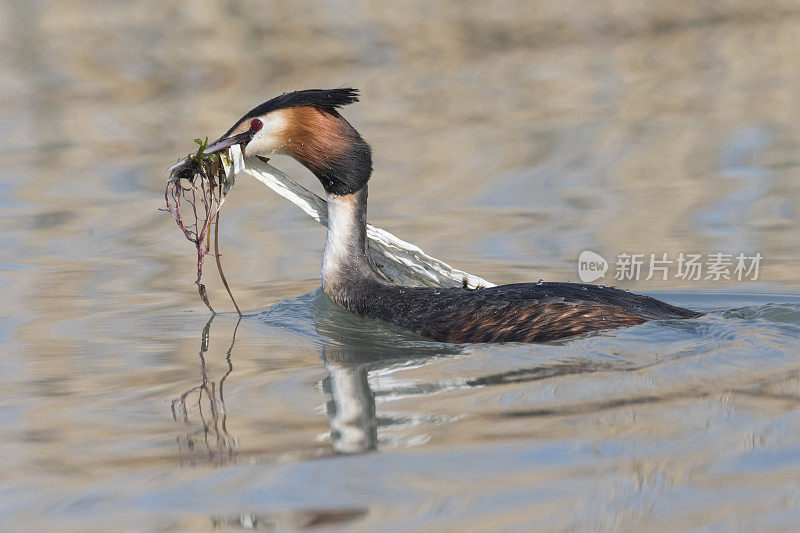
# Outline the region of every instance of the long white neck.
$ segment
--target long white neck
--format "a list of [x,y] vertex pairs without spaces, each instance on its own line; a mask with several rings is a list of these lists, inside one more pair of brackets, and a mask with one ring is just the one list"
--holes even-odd
[[328,210],[328,228],[322,267],[322,280],[324,292],[340,304],[348,290],[363,281],[382,279],[370,257],[366,232],[367,206],[367,185],[354,193],[347,195],[336,195],[331,193],[327,194]]

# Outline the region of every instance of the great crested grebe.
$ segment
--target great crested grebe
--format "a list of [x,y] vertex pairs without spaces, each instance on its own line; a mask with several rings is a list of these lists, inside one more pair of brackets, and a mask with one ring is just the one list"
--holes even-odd
[[372,172],[371,147],[338,112],[339,107],[358,101],[358,90],[343,88],[329,90],[306,90],[283,94],[256,107],[246,114],[218,140],[206,148],[205,153],[218,152],[238,143],[249,156],[288,155],[309,169],[320,181],[327,195],[329,218],[322,267],[322,286],[325,294],[338,304],[353,313],[394,323],[431,339],[447,342],[543,342],[592,331],[634,325],[655,319],[683,319],[696,317],[701,314],[651,298],[608,287],[581,284],[544,282],[512,284],[480,289],[402,287],[387,281],[370,258],[366,233],[367,211],[367,185]]

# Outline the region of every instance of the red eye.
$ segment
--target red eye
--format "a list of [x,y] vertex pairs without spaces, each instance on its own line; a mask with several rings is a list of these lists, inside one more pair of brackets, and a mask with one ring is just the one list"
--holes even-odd
[[253,119],[251,122],[251,129],[255,131],[257,131],[261,130],[263,126],[263,122],[261,120],[257,119]]

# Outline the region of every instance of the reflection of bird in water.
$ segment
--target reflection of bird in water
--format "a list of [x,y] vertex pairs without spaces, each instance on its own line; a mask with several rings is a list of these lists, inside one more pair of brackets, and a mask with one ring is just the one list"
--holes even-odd
[[330,419],[332,447],[339,453],[357,453],[375,450],[378,445],[378,431],[383,424],[392,424],[391,420],[377,417],[375,394],[369,382],[370,374],[392,365],[414,361],[420,362],[459,353],[462,349],[456,346],[408,340],[408,335],[387,324],[381,328],[364,328],[362,323],[350,319],[347,313],[319,298],[316,303],[321,306],[314,325],[317,333],[327,339],[321,350],[325,366],[329,374],[325,388],[330,390],[332,400],[327,408]]
[[[378,420],[376,416],[375,398],[368,381],[369,372],[402,361],[443,356],[460,352],[460,347],[424,342],[409,343],[403,340],[404,332],[390,331],[389,325],[383,330],[356,328],[345,319],[352,316],[330,303],[327,299],[312,296],[311,301],[303,297],[301,305],[311,305],[311,319],[318,334],[327,339],[320,352],[329,375],[323,382],[323,389],[330,392],[331,400],[327,405],[333,450],[340,453],[358,453],[375,449],[377,445]],[[174,419],[188,425],[193,424],[192,418],[197,417],[201,423],[201,428],[177,437],[181,455],[197,461],[205,456],[212,462],[225,462],[239,455],[237,439],[228,433],[224,389],[225,383],[234,370],[232,355],[241,319],[237,321],[226,354],[227,369],[217,382],[210,378],[206,363],[206,355],[210,346],[211,328],[214,317],[210,317],[201,332],[200,364],[201,382],[183,393],[172,402],[172,414]]]
[[323,290],[334,302],[354,313],[391,322],[435,340],[450,342],[495,342],[506,341],[541,342],[592,331],[633,325],[654,319],[680,319],[697,317],[698,313],[643,296],[612,288],[566,283],[522,283],[475,290],[401,287],[387,280],[371,260],[366,235],[367,184],[372,172],[371,147],[338,112],[339,107],[358,101],[357,91],[353,89],[299,91],[281,95],[258,106],[246,114],[221,138],[205,149],[208,154],[239,144],[251,156],[289,155],[308,168],[321,182],[327,194],[329,222],[322,269]]
[[[462,353],[462,346],[419,341],[398,333],[393,326],[365,329],[362,323],[348,318],[345,312],[317,300],[316,304],[320,306],[314,324],[316,332],[327,340],[322,349],[322,355],[329,378],[322,388],[331,392],[332,400],[328,405],[330,420],[332,446],[336,452],[350,454],[372,451],[382,446],[381,431],[389,429],[398,419],[377,412],[376,391],[370,384],[370,376],[393,366],[404,366],[411,362],[417,366]],[[395,384],[389,389],[377,389],[377,395],[403,396],[425,394],[456,388],[472,387],[479,388],[538,381],[565,375],[605,371],[627,371],[634,367],[625,361],[560,360],[547,364],[475,376],[459,376],[456,384],[451,380],[431,383]],[[406,426],[410,418],[430,421],[433,413],[417,413],[412,417],[404,416],[399,423]],[[491,416],[523,416],[527,413],[501,412]]]
[[339,453],[357,453],[377,449],[377,423],[375,399],[368,381],[368,364],[347,365],[337,361],[330,350],[325,350],[326,356],[325,368],[329,373],[329,380],[333,406],[330,422],[332,446]]
[[[408,425],[409,419],[430,420],[431,413],[419,413],[399,419],[377,412],[376,393],[370,383],[370,375],[412,363],[417,366],[462,353],[464,346],[422,341],[388,324],[366,328],[363,323],[316,292],[290,301],[304,307],[313,329],[324,341],[320,349],[328,375],[321,387],[332,395],[326,406],[329,418],[331,446],[334,452],[346,454],[361,453],[375,450],[381,446],[381,434],[396,424]],[[233,373],[232,352],[235,345],[238,321],[226,354],[227,369],[217,382],[209,378],[206,365],[212,319],[203,327],[200,354],[201,383],[183,393],[172,403],[173,417],[187,424],[191,423],[189,411],[195,409],[203,427],[177,438],[182,455],[194,460],[227,461],[239,455],[237,440],[228,433],[224,393],[224,384]],[[550,379],[565,375],[596,372],[629,371],[638,367],[626,361],[616,362],[572,359],[496,373],[457,377],[457,385],[451,380],[430,383],[394,384],[388,389],[377,389],[377,395],[400,397],[468,387],[482,388]],[[487,415],[503,417],[579,412],[608,407],[602,403],[572,405],[559,408],[526,412],[500,412]],[[312,456],[320,456],[317,448]],[[285,327],[279,320],[276,326]]]

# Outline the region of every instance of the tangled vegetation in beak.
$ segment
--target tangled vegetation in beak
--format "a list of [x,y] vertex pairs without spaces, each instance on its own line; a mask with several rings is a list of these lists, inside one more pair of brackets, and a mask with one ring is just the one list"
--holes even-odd
[[[219,250],[219,226],[220,210],[227,194],[233,184],[233,177],[229,178],[223,163],[223,157],[229,167],[227,151],[209,154],[204,152],[208,145],[207,136],[205,140],[197,139],[193,141],[200,146],[197,151],[169,169],[170,173],[165,190],[166,211],[170,212],[186,238],[195,245],[197,252],[197,272],[196,283],[202,300],[212,313],[216,313],[209,302],[205,286],[201,281],[205,256],[214,255],[221,279],[240,317],[241,312],[231,292],[222,269]],[[213,224],[213,254],[211,250],[211,232]]]

